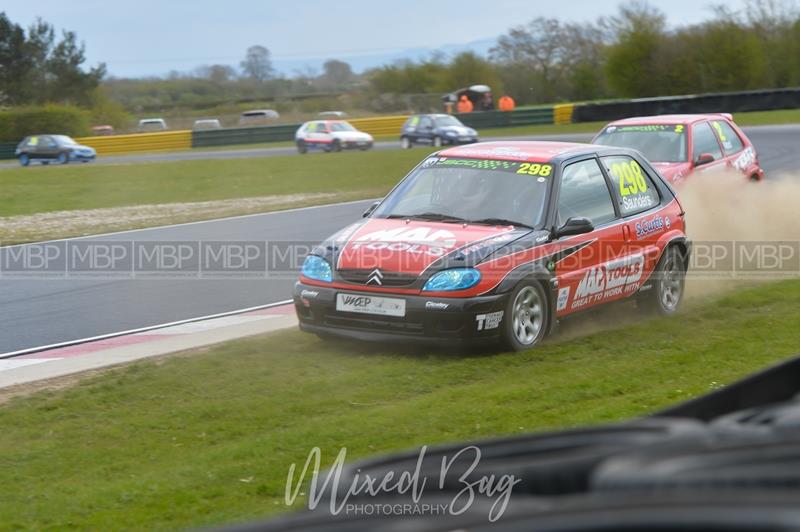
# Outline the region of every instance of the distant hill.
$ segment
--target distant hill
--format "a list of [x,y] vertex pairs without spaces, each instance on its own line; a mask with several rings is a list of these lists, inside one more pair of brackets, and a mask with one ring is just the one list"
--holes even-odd
[[460,44],[448,44],[437,48],[419,47],[389,52],[381,52],[346,55],[333,54],[327,57],[283,60],[278,57],[273,57],[273,67],[278,71],[289,77],[293,76],[297,71],[304,71],[309,68],[315,69],[318,73],[321,72],[323,63],[328,59],[337,59],[349,63],[355,73],[360,73],[368,69],[404,60],[419,60],[427,58],[437,52],[445,54],[449,58],[462,52],[471,51],[483,56],[488,55],[489,49],[496,44],[496,39],[484,39]]

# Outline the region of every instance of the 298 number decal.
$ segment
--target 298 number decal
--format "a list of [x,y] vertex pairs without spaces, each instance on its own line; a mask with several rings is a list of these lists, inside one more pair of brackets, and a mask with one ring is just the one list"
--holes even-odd
[[552,171],[552,165],[547,164],[531,163],[523,163],[520,167],[516,173],[519,174],[529,174],[527,175],[546,177],[550,176]]
[[633,195],[643,193],[647,191],[647,182],[642,170],[636,161],[632,160],[628,163],[616,163],[611,166],[611,174],[619,180],[619,185],[620,195],[624,197],[629,195]]

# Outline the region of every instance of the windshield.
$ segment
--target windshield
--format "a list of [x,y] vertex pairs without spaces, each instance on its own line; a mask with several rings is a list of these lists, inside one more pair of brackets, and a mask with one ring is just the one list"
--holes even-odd
[[437,127],[448,127],[455,126],[464,127],[463,123],[454,117],[450,116],[439,117],[435,118],[435,123]]
[[73,145],[77,145],[77,142],[75,141],[71,138],[67,136],[61,135],[54,135],[53,138],[57,143],[58,144],[63,146],[66,145],[72,146]]
[[686,135],[685,126],[681,124],[661,125],[654,124],[652,125],[620,126],[609,126],[595,139],[594,143],[611,146],[631,148],[638,150],[648,159],[653,162],[687,162]]
[[[375,212],[375,217],[392,218],[404,218],[439,219],[443,221],[489,223],[536,227],[543,223],[547,190],[552,174],[552,166],[547,164],[533,164],[508,161],[431,157],[403,181],[385,200]],[[537,172],[529,172],[535,165]]]
[[334,122],[330,124],[330,130],[336,132],[355,131],[355,128],[347,122]]

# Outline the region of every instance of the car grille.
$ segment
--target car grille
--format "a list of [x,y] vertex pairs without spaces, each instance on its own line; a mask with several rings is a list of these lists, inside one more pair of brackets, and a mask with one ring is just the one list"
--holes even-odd
[[327,314],[323,319],[325,326],[341,328],[386,332],[398,334],[419,335],[424,334],[424,324],[420,321],[412,321],[401,319],[396,321],[377,317],[356,317]]
[[[381,270],[382,277],[380,286],[389,287],[395,287],[408,286],[414,284],[418,277],[415,275],[411,275],[399,272],[387,272]],[[365,285],[372,276],[374,270],[352,269],[341,269],[336,271],[342,279],[348,282]],[[373,282],[368,284],[377,286],[377,283]]]

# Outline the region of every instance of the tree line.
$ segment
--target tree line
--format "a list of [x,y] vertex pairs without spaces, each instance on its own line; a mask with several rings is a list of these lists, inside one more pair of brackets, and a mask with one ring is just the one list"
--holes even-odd
[[408,61],[382,67],[367,73],[370,89],[376,94],[420,94],[450,91],[471,83],[484,83],[493,87],[495,94],[507,93],[521,103],[545,103],[613,98],[626,98],[800,86],[800,17],[792,4],[774,0],[750,0],[740,12],[718,6],[713,8],[713,16],[704,22],[674,29],[669,28],[665,13],[647,2],[636,1],[621,5],[616,14],[590,23],[566,23],[553,18],[538,17],[525,24],[512,28],[500,37],[486,59],[466,51],[447,62],[440,56],[417,62]]
[[0,12],[0,105],[26,105],[52,102],[91,106],[93,92],[105,75],[105,65],[101,64],[84,71],[82,66],[85,62],[85,45],[79,42],[75,33],[70,31],[62,31],[58,39],[53,25],[39,19],[26,29],[11,21],[4,12]]
[[[71,104],[101,110],[97,120],[123,119],[120,104],[133,113],[161,109],[205,109],[227,104],[272,100],[301,102],[310,111],[316,106],[369,109],[374,111],[417,110],[439,106],[441,94],[476,83],[492,86],[495,96],[508,93],[520,104],[528,104],[800,86],[800,16],[789,0],[749,0],[739,12],[716,6],[707,21],[671,29],[663,11],[642,0],[621,4],[614,15],[585,23],[567,23],[554,18],[538,17],[501,35],[486,57],[467,51],[450,58],[438,53],[423,60],[397,62],[356,74],[346,62],[330,58],[319,71],[310,69],[287,76],[275,72],[268,49],[260,44],[249,47],[238,69],[228,65],[205,65],[187,73],[174,72],[165,77],[138,79],[107,78],[104,64],[85,69],[84,47],[73,32],[63,31],[57,39],[53,26],[39,19],[26,30],[0,13],[0,106],[15,106],[50,102]],[[313,94],[321,97],[316,104],[310,99]]]

